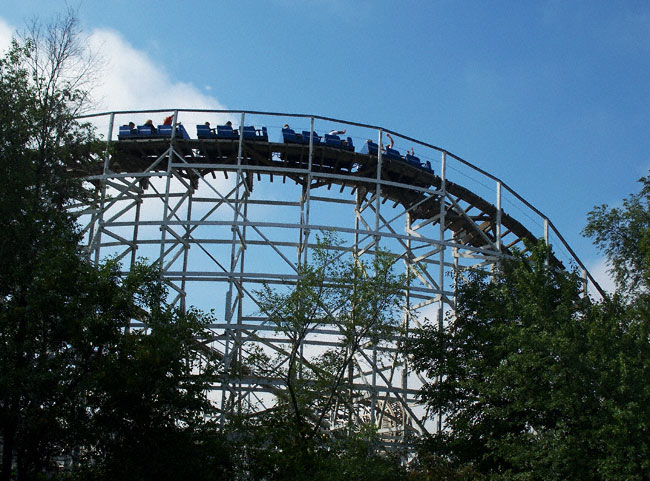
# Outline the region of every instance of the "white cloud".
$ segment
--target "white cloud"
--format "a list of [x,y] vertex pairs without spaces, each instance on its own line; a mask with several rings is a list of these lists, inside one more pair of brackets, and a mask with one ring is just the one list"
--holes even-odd
[[196,87],[190,83],[172,80],[163,68],[155,64],[143,51],[138,50],[116,32],[104,29],[97,29],[90,34],[89,43],[91,49],[100,53],[105,62],[101,84],[92,91],[98,103],[98,108],[106,110],[127,110],[168,107],[219,109],[223,108],[216,98],[204,94]]
[[614,293],[615,289],[615,283],[612,277],[609,272],[609,267],[606,259],[601,258],[594,261],[587,266],[589,272],[599,284],[602,289],[609,293]]
[[[136,48],[117,32],[109,29],[94,29],[87,38],[89,48],[100,58],[100,70],[98,80],[91,90],[94,102],[93,111],[100,112],[123,110],[141,110],[167,108],[212,109],[216,110],[226,108],[213,96],[207,95],[193,84],[172,79],[163,67],[157,64],[143,51]],[[192,136],[194,125],[208,120],[212,123],[219,123],[225,117],[203,114],[182,114],[179,118],[187,127]],[[0,51],[5,52],[16,29],[0,17]],[[137,123],[153,117],[154,123],[161,123],[166,113],[134,116],[133,120]],[[108,117],[96,121],[100,133],[106,132]],[[132,119],[116,119],[116,125],[127,122]]]
[[[145,52],[136,48],[118,33],[107,29],[98,29],[91,32],[89,39],[89,47],[101,57],[101,80],[92,91],[96,111],[139,110],[167,108],[206,109],[222,109],[226,108],[214,97],[206,94],[192,84],[172,79],[162,66],[156,65]],[[193,136],[193,125],[209,120],[213,123],[220,122],[220,116],[184,113],[178,119],[188,126],[188,130]],[[133,120],[137,123],[143,122],[146,118],[153,118],[154,123],[161,123],[165,113],[125,117],[116,121],[117,125]],[[108,121],[97,122],[101,132]]]
[[4,20],[0,17],[0,54],[3,54],[9,46],[13,35],[16,29],[10,25]]

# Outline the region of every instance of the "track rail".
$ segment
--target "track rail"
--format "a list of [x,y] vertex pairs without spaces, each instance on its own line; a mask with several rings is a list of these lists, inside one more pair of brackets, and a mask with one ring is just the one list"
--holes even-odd
[[[445,150],[379,127],[318,116],[220,110],[175,110],[174,128],[180,117],[199,123],[204,115],[240,116],[240,121],[268,125],[275,119],[309,122],[311,132],[339,123],[359,132],[358,140],[376,135],[378,145],[387,132],[416,147],[433,161],[439,155],[440,163],[432,171],[383,154],[368,154],[317,144],[294,144],[254,139],[203,139],[177,137],[161,138],[117,140],[114,127],[118,120],[170,111],[122,111],[83,117],[106,125],[106,156],[85,177],[96,186],[96,200],[84,209],[88,253],[98,260],[110,254],[130,266],[143,254],[159,264],[178,304],[202,302],[225,313],[213,326],[214,338],[205,341],[206,349],[215,350],[225,366],[240,364],[241,377],[223,379],[213,387],[225,417],[244,402],[266,409],[284,395],[280,372],[262,374],[255,367],[242,365],[247,347],[255,345],[274,356],[287,357],[287,342],[256,311],[256,286],[267,284],[279,287],[296,284],[299,263],[307,262],[316,231],[335,229],[345,240],[338,249],[342,255],[371,256],[380,248],[391,252],[406,272],[416,273],[407,286],[402,327],[406,331],[430,317],[440,325],[455,308],[455,280],[467,268],[488,269],[515,250],[525,251],[524,241],[548,241],[551,231],[571,255],[567,258],[553,260],[559,267],[569,262],[583,267],[586,280],[603,293],[549,220],[498,179]],[[435,380],[416,379],[396,347],[397,337],[377,345],[366,345],[357,357],[349,379],[357,394],[353,406],[342,403],[327,423],[333,430],[350,422],[375,422],[387,444],[398,445],[411,435],[442,428],[442,420],[434,427],[417,400],[418,385]],[[494,204],[446,173],[451,161],[497,184]],[[339,344],[340,331],[333,325],[316,328],[305,341],[304,364],[311,365],[309,356]],[[542,236],[501,206],[503,189],[545,225]]]
[[[574,264],[581,269],[586,281],[593,287],[598,295],[604,297],[605,293],[575,252],[550,219],[501,179],[480,168],[459,156],[443,148],[427,142],[422,141],[396,131],[376,125],[318,115],[249,110],[215,109],[187,109],[171,108],[169,109],[134,110],[122,110],[107,112],[92,113],[80,116],[78,118],[91,121],[102,118],[110,118],[110,125],[109,140],[113,129],[113,122],[116,117],[143,114],[149,115],[175,112],[175,122],[179,114],[212,115],[223,115],[248,116],[259,116],[271,118],[311,120],[312,124],[316,120],[354,127],[373,130],[393,135],[419,146],[436,151],[445,156],[467,167],[481,176],[494,182],[498,185],[498,189],[508,193],[543,221],[545,226],[545,235],[547,242],[549,232],[553,234],[557,240],[570,255],[570,262]],[[461,192],[464,199],[468,198],[483,206],[486,213],[494,215],[495,206],[472,192],[472,190],[447,181],[451,189]],[[519,235],[533,240],[539,238],[508,214],[503,214],[504,224],[511,224]]]

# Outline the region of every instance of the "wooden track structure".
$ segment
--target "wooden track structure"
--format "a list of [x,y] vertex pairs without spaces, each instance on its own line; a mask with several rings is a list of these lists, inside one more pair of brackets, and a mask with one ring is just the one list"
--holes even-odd
[[[570,263],[583,268],[586,283],[601,290],[549,220],[501,181],[443,149],[382,128],[316,116],[204,110],[174,112],[174,131],[180,114],[241,114],[241,126],[248,115],[309,120],[313,133],[315,120],[374,131],[380,145],[387,132],[441,158],[434,171],[378,152],[373,155],[313,142],[302,144],[269,141],[265,138],[201,139],[179,136],[117,139],[112,130],[117,116],[135,112],[101,114],[110,119],[106,155],[86,177],[96,188],[95,201],[81,208],[88,253],[97,263],[108,254],[125,263],[127,271],[143,250],[153,254],[149,261],[158,262],[175,302],[182,306],[214,299],[225,315],[212,326],[214,338],[201,340],[203,348],[213,350],[227,367],[239,365],[239,378],[221,379],[213,388],[223,417],[243,409],[263,411],[285,396],[281,375],[258,372],[242,362],[246,346],[254,344],[278,356],[287,355],[286,342],[255,310],[255,287],[262,284],[295,286],[298,264],[309,261],[309,251],[314,247],[315,231],[334,229],[344,237],[341,254],[372,257],[378,248],[391,251],[407,272],[417,272],[407,289],[402,327],[406,331],[422,324],[425,311],[440,327],[455,308],[455,280],[468,268],[488,270],[516,249],[526,252],[524,240],[549,242],[550,231],[570,254],[569,259],[551,259],[559,269]],[[350,422],[375,424],[387,445],[398,446],[412,436],[444,428],[441,418],[434,422],[417,400],[419,385],[435,380],[416,379],[393,339],[380,345],[366,346],[355,361],[349,379],[357,393],[353,405],[342,402],[326,424],[333,430]],[[447,163],[452,161],[463,165],[496,184],[495,204],[447,176]],[[544,223],[544,232],[536,233],[501,207],[501,190],[505,190]],[[340,333],[335,326],[319,326],[305,342],[306,351],[337,345]],[[207,300],[204,291],[193,292],[193,285],[209,285],[211,299]],[[143,205],[155,202],[156,212],[146,217]],[[274,209],[292,209],[290,214],[275,213]],[[312,361],[306,353],[302,361],[307,365]],[[164,185],[153,186],[157,177]]]
[[[512,247],[518,246],[524,251],[523,238],[535,243],[538,238],[521,223],[503,211],[499,219],[496,206],[459,184],[446,180],[445,187],[448,194],[455,197],[455,201],[447,201],[445,230],[453,231],[461,243],[477,247],[484,247],[487,240],[497,244],[497,222],[503,226],[502,239],[511,234],[515,237],[502,250],[507,255]],[[389,183],[381,190],[386,199],[398,203],[411,212],[413,219],[430,219],[440,212],[442,195],[427,196],[425,192],[410,189],[404,186],[441,189],[442,180],[439,175],[394,159],[382,162],[381,179]],[[310,171],[315,181],[309,189],[335,185],[371,192],[374,188],[378,156],[343,150],[323,145],[315,147]],[[301,185],[305,185],[306,179],[303,170],[308,169],[309,145],[303,145],[253,141],[243,143],[241,166],[246,166],[248,182],[252,191],[255,174],[259,182],[264,174],[272,181],[275,171]],[[192,182],[213,172],[234,170],[238,164],[238,141],[212,139],[190,140],[176,139],[174,143],[174,150],[181,154],[188,167],[179,174]],[[143,172],[165,152],[169,144],[169,139],[148,139],[124,140],[115,144],[112,168],[114,173]],[[454,203],[465,203],[464,212],[473,212],[469,216],[454,212]],[[165,172],[166,166],[158,164],[148,172]]]

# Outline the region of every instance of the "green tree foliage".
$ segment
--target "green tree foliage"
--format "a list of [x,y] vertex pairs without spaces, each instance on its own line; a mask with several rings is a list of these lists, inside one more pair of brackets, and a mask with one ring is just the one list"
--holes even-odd
[[408,472],[401,462],[400,453],[387,453],[379,442],[377,435],[371,428],[364,427],[352,432],[329,433],[323,432],[308,443],[309,449],[305,454],[297,440],[296,426],[289,417],[282,417],[287,412],[281,410],[247,422],[233,422],[228,428],[232,430],[231,445],[239,480],[269,480],[296,481],[306,479],[328,481],[383,481],[407,479]]
[[[155,269],[139,265],[123,280],[118,279],[116,270],[108,287],[118,305],[129,306],[132,312],[117,325],[118,317],[109,312],[108,322],[118,328],[87,376],[83,404],[88,419],[81,425],[82,431],[77,434],[77,444],[82,446],[81,463],[91,467],[92,479],[156,480],[177,479],[188,476],[192,479],[210,479],[227,474],[231,468],[227,447],[215,424],[209,420],[214,416],[214,409],[207,395],[209,387],[215,380],[217,363],[211,351],[203,344],[209,336],[207,327],[213,318],[195,310],[183,312],[164,303],[167,293],[160,283],[159,273]],[[142,328],[132,328],[129,321],[135,318],[142,320]],[[81,344],[87,347],[92,338]]]
[[[357,259],[347,259],[336,249],[337,239],[327,233],[313,251],[313,263],[300,266],[298,285],[287,291],[272,290],[268,286],[258,293],[260,310],[288,341],[286,350],[271,358],[260,352],[246,360],[246,368],[251,372],[258,372],[266,366],[275,366],[273,374],[282,380],[284,389],[278,389],[276,406],[262,416],[248,420],[237,428],[243,464],[254,479],[393,479],[400,473],[399,458],[378,455],[378,439],[373,431],[365,429],[356,416],[349,378],[355,357],[362,351],[396,333],[403,309],[402,300],[405,278],[393,272],[394,257],[379,251],[372,262],[365,263]],[[340,344],[314,355],[304,343],[308,335],[318,328],[338,329]],[[338,432],[329,431],[327,427],[335,417],[341,425]]]
[[414,367],[434,379],[442,375],[442,382],[425,386],[421,397],[434,411],[442,411],[446,430],[427,439],[422,448],[440,464],[466,469],[490,479],[646,479],[650,470],[650,415],[645,407],[650,401],[650,350],[647,320],[630,316],[621,304],[609,299],[597,305],[583,295],[580,279],[574,274],[552,268],[545,262],[550,252],[545,246],[532,247],[531,256],[504,262],[502,269],[492,277],[476,272],[460,287],[456,318],[450,319],[441,333],[433,326],[422,331],[411,347]]
[[588,214],[588,222],[583,234],[594,239],[594,244],[603,251],[607,257],[618,288],[617,294],[630,298],[637,298],[641,294],[648,294],[650,283],[650,178],[644,177],[639,180],[642,185],[640,192],[631,195],[624,199],[620,207],[610,208],[606,205],[597,206]]
[[[21,42],[14,41],[9,51],[0,61],[0,229],[2,233],[0,245],[0,315],[2,342],[0,371],[3,449],[2,478],[8,480],[13,454],[17,455],[22,473],[29,468],[38,469],[50,459],[49,455],[62,442],[57,427],[52,426],[63,408],[57,383],[63,374],[60,369],[67,365],[66,324],[74,317],[70,311],[65,314],[54,310],[76,293],[66,288],[77,285],[87,273],[78,263],[77,246],[78,234],[74,228],[73,220],[64,209],[74,198],[84,195],[81,179],[66,173],[92,162],[93,130],[72,120],[80,99],[73,82],[63,75],[69,68],[69,58],[52,43],[45,40],[34,26],[33,35]],[[74,18],[66,17],[57,20],[52,26],[65,50],[76,34]],[[59,286],[64,294],[54,298]],[[69,276],[80,276],[70,283]],[[69,283],[60,286],[59,281]]]
[[[211,479],[229,470],[227,450],[220,435],[205,416],[212,414],[205,390],[216,375],[212,355],[199,340],[207,338],[206,327],[212,318],[195,311],[180,312],[165,303],[166,291],[155,268],[139,266],[123,279],[115,263],[96,267],[87,262],[78,248],[80,237],[71,206],[88,195],[82,176],[97,162],[97,142],[91,127],[74,120],[88,102],[83,82],[88,79],[88,65],[82,55],[74,15],[68,13],[42,29],[35,23],[22,41],[14,41],[8,53],[0,60],[0,287],[0,479],[30,480],[54,471],[62,462],[88,479],[179,479],[187,474],[193,479]],[[134,319],[142,323],[142,329],[131,328]]]
[[9,51],[0,61],[0,228],[3,234],[0,243],[0,295],[20,295],[21,289],[32,277],[33,266],[52,249],[65,249],[74,248],[78,234],[74,228],[74,220],[65,209],[73,200],[82,198],[87,194],[80,176],[70,174],[74,172],[87,171],[96,158],[97,146],[92,128],[75,120],[74,116],[81,109],[85,95],[77,89],[78,81],[68,73],[71,68],[73,46],[77,33],[74,17],[58,18],[49,29],[51,34],[43,38],[37,25],[32,28],[33,35],[20,42],[14,40]]

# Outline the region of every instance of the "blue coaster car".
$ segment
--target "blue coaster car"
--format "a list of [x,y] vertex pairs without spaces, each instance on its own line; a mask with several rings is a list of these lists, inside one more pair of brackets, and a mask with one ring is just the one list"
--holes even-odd
[[202,124],[196,126],[197,132],[197,138],[200,139],[212,139],[216,138],[216,134],[213,129],[211,129],[208,125]]
[[378,144],[370,140],[367,140],[365,144],[363,146],[360,151],[360,153],[373,155],[377,155],[378,153]]
[[127,125],[123,125],[119,127],[118,136],[118,140],[123,140],[131,138],[137,136],[137,129],[132,129]]
[[385,152],[382,153],[382,157],[385,158],[397,160],[403,160],[402,157],[397,149],[387,148],[386,147]]
[[283,142],[286,143],[304,143],[302,142],[302,138],[303,137],[298,134],[296,134],[294,130],[289,128],[283,128],[282,131]]
[[419,167],[421,167],[421,163],[419,158],[413,155],[407,153],[405,157],[406,162],[412,165]]
[[268,134],[266,126],[261,128],[262,129],[257,129],[253,126],[244,126],[242,129],[243,137],[245,140],[249,140],[260,141],[268,142]]
[[172,134],[172,125],[158,125],[157,129],[158,137],[167,138],[171,138]]
[[350,151],[354,151],[353,143],[351,137],[347,137],[347,139],[343,140],[337,135],[324,134],[323,139],[323,143],[328,146],[341,149]]
[[154,130],[151,126],[147,125],[140,125],[138,126],[137,127],[137,136],[140,137],[151,137],[154,132]]
[[233,140],[239,138],[239,132],[234,130],[231,125],[217,125],[216,130],[216,138],[223,139],[228,139]]
[[328,146],[339,148],[343,148],[343,144],[339,136],[335,135],[325,134],[324,137],[324,143]]
[[[171,125],[158,125],[157,133],[152,135],[155,137],[162,138],[171,138],[172,134],[173,126]],[[189,139],[189,135],[186,130],[182,124],[177,124],[176,129],[176,138]]]
[[[302,142],[307,145],[309,145],[310,141],[310,131],[302,131]],[[313,135],[313,144],[316,145],[321,143],[321,138],[314,130]]]

